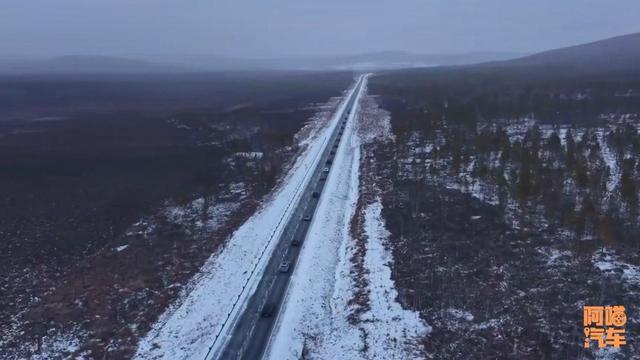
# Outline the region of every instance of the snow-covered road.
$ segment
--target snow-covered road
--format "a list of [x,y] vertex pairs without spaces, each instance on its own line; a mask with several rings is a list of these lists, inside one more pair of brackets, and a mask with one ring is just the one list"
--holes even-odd
[[147,336],[140,341],[135,359],[204,359],[213,343],[214,349],[220,346],[220,341],[214,342],[216,334],[228,332],[233,321],[242,310],[244,304],[257,284],[280,235],[297,202],[308,182],[313,169],[334,128],[339,125],[339,115],[347,104],[343,100],[328,125],[316,127],[303,143],[307,148],[298,158],[278,187],[262,207],[231,236],[224,248],[212,255],[202,268],[199,274],[193,278],[183,295],[157,322]]
[[[358,128],[360,114],[357,110],[351,114],[352,119],[345,130],[345,138],[338,150],[333,166],[291,281],[286,301],[273,334],[266,358],[280,360],[307,358],[318,359],[403,359],[416,358],[413,341],[428,332],[430,328],[419,317],[417,313],[403,309],[396,301],[397,292],[392,281],[390,265],[392,261],[387,242],[389,235],[381,215],[382,205],[378,200],[364,208],[364,234],[367,240],[364,264],[366,269],[370,307],[362,316],[363,322],[351,323],[348,318],[353,311],[352,299],[355,291],[354,280],[355,272],[352,258],[357,249],[350,230],[352,219],[355,215],[359,196],[360,145],[362,140]],[[383,127],[389,128],[388,124],[379,124]],[[390,121],[385,117],[381,121]]]

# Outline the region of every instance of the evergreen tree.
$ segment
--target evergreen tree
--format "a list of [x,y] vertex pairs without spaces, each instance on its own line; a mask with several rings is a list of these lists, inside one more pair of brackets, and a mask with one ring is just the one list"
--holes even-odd
[[566,156],[565,160],[567,169],[571,169],[573,167],[573,163],[575,159],[575,156],[576,148],[572,133],[570,129],[568,129],[565,135]]
[[547,140],[547,147],[551,152],[555,154],[559,154],[562,150],[562,146],[560,138],[557,132],[555,130],[549,137]]
[[637,206],[637,187],[634,178],[634,171],[635,159],[625,159],[623,163],[623,167],[621,176],[620,181],[620,192],[623,200],[633,207]]
[[520,171],[518,178],[518,192],[521,197],[526,197],[530,195],[532,191],[531,157],[528,151],[523,149],[522,156]]

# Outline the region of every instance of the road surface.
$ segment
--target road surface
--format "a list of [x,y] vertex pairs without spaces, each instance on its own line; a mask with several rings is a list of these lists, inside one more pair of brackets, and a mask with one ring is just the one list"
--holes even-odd
[[[313,174],[281,236],[271,258],[253,295],[249,298],[243,311],[219,352],[213,354],[205,360],[213,359],[226,360],[255,360],[261,358],[268,343],[288,286],[292,273],[308,231],[310,223],[305,217],[312,217],[316,209],[320,195],[324,189],[327,172],[331,170],[331,165],[350,114],[354,109],[364,81],[364,76],[360,76],[348,98],[347,103],[339,117],[339,122],[326,144],[313,170]],[[289,271],[284,272],[279,271],[280,263],[287,261],[290,265]],[[294,240],[298,242],[297,246],[292,244]],[[270,316],[264,316],[267,311]]]

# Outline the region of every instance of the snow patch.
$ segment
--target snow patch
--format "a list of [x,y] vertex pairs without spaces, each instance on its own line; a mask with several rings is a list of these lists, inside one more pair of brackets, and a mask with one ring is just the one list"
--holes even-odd
[[553,266],[565,263],[569,260],[573,258],[573,254],[571,251],[565,250],[562,251],[554,248],[548,247],[541,247],[536,250],[542,255],[546,262],[546,266]]
[[446,311],[452,316],[458,319],[461,319],[469,322],[474,320],[474,316],[469,312],[464,310],[456,309],[451,308]]
[[[365,326],[369,335],[370,350],[366,359],[409,358],[415,358],[417,349],[413,348],[412,341],[416,340],[430,332],[431,328],[422,321],[417,312],[406,310],[396,301],[398,294],[391,276],[392,257],[387,245],[389,235],[382,217],[382,204],[378,198],[374,203],[368,206],[365,211],[365,231],[368,241],[365,259],[370,285],[371,311],[365,318]],[[467,312],[466,316],[473,320],[473,316]]]
[[[361,101],[361,108],[357,115],[358,135],[362,144],[366,144],[375,141],[395,141],[395,136],[392,131],[390,119],[390,113],[384,109],[380,108],[377,97],[372,95],[365,95]],[[367,92],[366,88],[362,91]]]
[[640,266],[629,264],[623,261],[617,256],[613,250],[607,249],[603,249],[595,253],[592,258],[594,267],[596,268],[606,275],[614,277],[620,277],[621,281],[627,286],[631,285],[640,286]]
[[173,224],[184,225],[193,224],[198,230],[206,230],[210,231],[217,228],[233,212],[238,208],[240,202],[219,202],[214,204],[214,198],[209,199],[198,198],[185,205],[168,205],[164,211],[167,220]]
[[42,342],[40,352],[36,353],[36,349],[35,344],[32,348],[33,355],[31,355],[30,359],[35,360],[41,360],[63,358],[70,358],[72,354],[78,350],[80,345],[80,339],[77,335],[79,332],[78,328],[73,331],[65,332],[52,335],[47,335],[42,338]]

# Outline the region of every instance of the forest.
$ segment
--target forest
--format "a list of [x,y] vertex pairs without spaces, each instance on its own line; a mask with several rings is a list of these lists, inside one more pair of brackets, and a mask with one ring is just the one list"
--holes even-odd
[[[394,277],[404,305],[420,312],[422,318],[435,329],[423,342],[425,355],[448,358],[495,357],[532,358],[593,358],[595,353],[581,347],[581,304],[588,303],[636,303],[640,300],[638,196],[640,161],[638,127],[640,123],[640,74],[636,71],[526,65],[485,65],[384,72],[370,80],[370,92],[378,96],[379,105],[389,112],[395,142],[371,146],[382,191],[385,219],[392,234],[390,243],[394,256]],[[636,331],[640,326],[636,313],[627,322],[627,331]],[[622,358],[638,350],[635,343],[613,357]]]

